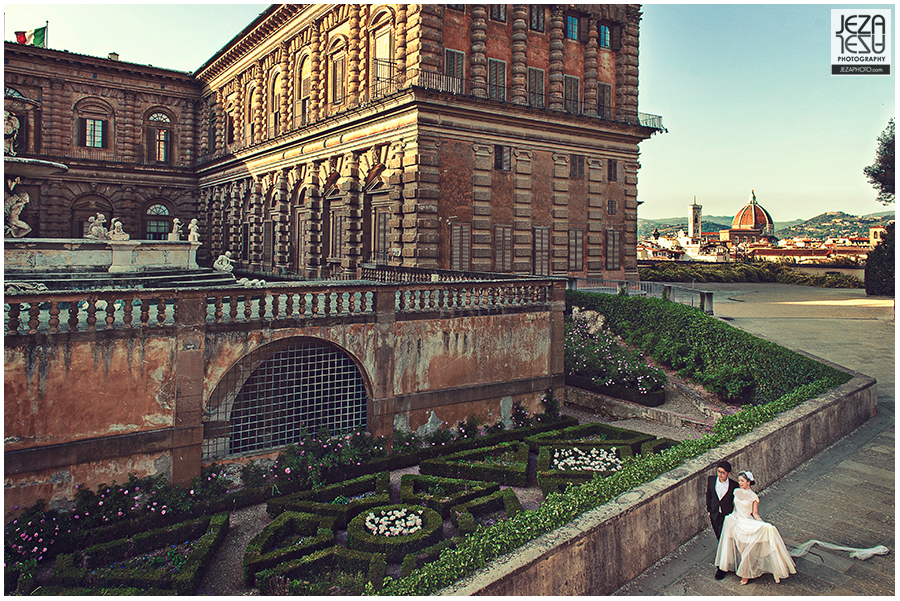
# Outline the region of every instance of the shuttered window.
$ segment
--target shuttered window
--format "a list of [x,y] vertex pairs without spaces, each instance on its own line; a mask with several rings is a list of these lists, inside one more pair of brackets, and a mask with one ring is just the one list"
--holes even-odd
[[604,119],[612,119],[612,87],[610,84],[598,83],[598,116]]
[[564,107],[566,112],[573,114],[580,114],[580,81],[578,77],[566,75],[564,78]]
[[509,171],[511,170],[511,150],[510,146],[496,145],[494,147],[494,170]]
[[343,53],[332,57],[332,67],[331,71],[332,79],[332,100],[333,104],[339,104],[343,103],[345,95],[345,58]]
[[610,27],[605,25],[601,25],[599,29],[599,43],[600,47],[605,48],[611,48],[611,38]]
[[104,120],[88,118],[79,118],[79,138],[78,142],[79,146],[91,148],[107,148],[107,136],[108,122]]
[[611,200],[608,200],[608,215],[616,215],[617,213],[617,201],[613,199],[609,199]]
[[464,68],[465,60],[465,53],[460,51],[445,49],[445,54],[444,71],[445,75],[444,90],[452,93],[459,94],[464,93],[464,84],[465,72]]
[[582,155],[572,154],[570,157],[570,179],[584,179],[584,171],[585,157]]
[[336,214],[332,216],[331,249],[331,258],[338,259],[343,258],[343,244],[344,222],[344,216]]
[[470,271],[471,229],[471,225],[453,225],[451,235],[451,269],[459,271]]
[[271,221],[265,221],[263,224],[263,256],[262,261],[264,265],[271,266],[274,260],[274,223]]
[[494,59],[488,59],[488,76],[489,98],[505,102],[506,98],[506,62]]
[[390,211],[386,209],[377,212],[376,221],[375,258],[377,262],[388,262],[388,254],[390,247],[390,241],[389,237],[390,231],[389,225]]
[[513,228],[510,226],[495,226],[494,231],[494,270],[498,272],[508,272],[512,270],[512,257],[513,253],[512,246],[512,232]]
[[621,233],[617,230],[613,229],[606,229],[606,266],[607,270],[616,270],[620,268],[620,255],[621,251],[620,242]]
[[608,182],[617,182],[618,178],[617,160],[613,159],[607,160],[608,168]]
[[531,4],[529,7],[530,29],[534,31],[541,32],[545,32],[545,7],[540,4]]
[[545,74],[544,70],[530,67],[528,69],[528,91],[529,105],[538,108],[545,108],[544,91],[544,78]]
[[579,229],[570,229],[568,232],[568,271],[581,271],[583,268],[583,230]]
[[534,274],[539,275],[549,275],[550,271],[550,227],[535,227],[533,233],[534,238],[533,243],[533,266]]
[[611,27],[611,43],[610,47],[612,51],[617,51],[621,50],[622,40],[622,25],[615,25]]
[[491,4],[489,16],[490,16],[490,20],[502,22],[506,22],[506,5],[502,4]]

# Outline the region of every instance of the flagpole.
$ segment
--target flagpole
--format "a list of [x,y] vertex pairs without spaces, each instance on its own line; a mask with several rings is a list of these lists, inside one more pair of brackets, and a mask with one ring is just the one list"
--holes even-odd
[[44,49],[49,48],[49,20],[45,21],[44,43]]

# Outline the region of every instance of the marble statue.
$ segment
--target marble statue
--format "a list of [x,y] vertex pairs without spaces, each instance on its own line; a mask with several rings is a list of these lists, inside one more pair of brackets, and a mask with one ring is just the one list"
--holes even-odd
[[121,221],[117,218],[113,218],[111,225],[111,229],[108,235],[108,239],[115,241],[126,241],[130,239],[130,235],[123,231],[123,226]]
[[177,217],[173,219],[172,226],[172,231],[168,235],[168,241],[180,241],[182,223]]
[[20,177],[10,179],[6,181],[9,189],[5,199],[5,235],[17,238],[25,237],[32,229],[27,223],[22,220],[20,216],[30,199],[28,193],[23,190],[18,192],[15,191],[16,186],[20,181]]
[[233,264],[236,260],[232,259],[232,254],[230,251],[226,251],[224,254],[219,256],[214,263],[213,266],[214,269],[220,271],[230,273],[232,272],[234,267]]
[[4,155],[15,156],[16,154],[14,149],[20,123],[15,114],[5,109],[4,114]]
[[88,217],[88,224],[89,222],[88,233],[84,235],[87,238],[98,239],[103,240],[108,239],[108,231],[105,225],[106,219],[104,215],[99,213],[94,217]]
[[195,218],[191,220],[188,226],[189,233],[188,234],[188,241],[195,242],[199,242],[199,231],[200,227],[197,219]]

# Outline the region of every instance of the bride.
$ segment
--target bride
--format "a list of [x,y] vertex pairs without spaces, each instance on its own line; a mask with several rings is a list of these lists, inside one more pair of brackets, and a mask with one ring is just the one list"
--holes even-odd
[[734,490],[734,511],[725,518],[716,554],[715,565],[723,571],[733,571],[742,579],[740,584],[745,585],[751,579],[759,576],[764,573],[771,573],[777,583],[796,571],[794,562],[780,535],[774,526],[761,520],[758,511],[759,497],[750,489],[754,482],[753,474],[747,470],[738,475],[739,489]]

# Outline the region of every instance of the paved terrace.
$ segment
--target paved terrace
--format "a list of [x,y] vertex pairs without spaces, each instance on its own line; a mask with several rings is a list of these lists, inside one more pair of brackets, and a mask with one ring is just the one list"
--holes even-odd
[[[741,329],[792,349],[803,351],[878,379],[878,415],[768,488],[760,492],[760,517],[776,525],[790,549],[812,538],[849,547],[887,546],[891,553],[864,561],[850,559],[847,552],[830,551],[816,545],[808,555],[797,560],[797,573],[778,584],[767,574],[742,587],[733,572],[721,581],[714,580],[715,537],[710,527],[617,591],[615,595],[750,595],[841,595],[895,595],[895,391],[894,298],[867,297],[863,290],[835,290],[776,284],[703,284],[703,289],[715,291],[715,314]],[[697,500],[697,512],[704,511],[702,498]],[[734,466],[736,470],[754,466]]]

